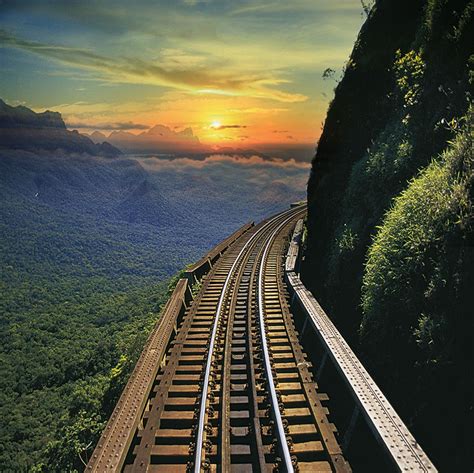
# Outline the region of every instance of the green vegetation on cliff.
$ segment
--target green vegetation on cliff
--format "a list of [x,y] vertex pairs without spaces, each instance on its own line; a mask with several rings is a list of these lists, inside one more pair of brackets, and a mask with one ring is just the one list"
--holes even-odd
[[[414,415],[418,431],[429,441],[435,422],[446,432],[456,432],[456,438],[448,458],[440,458],[440,466],[457,465],[459,471],[466,470],[472,433],[469,418],[472,413],[472,383],[471,368],[474,321],[472,316],[474,277],[474,220],[473,203],[474,163],[472,125],[472,118],[442,156],[429,164],[394,201],[393,205],[384,218],[369,249],[363,278],[362,297],[363,318],[360,330],[362,348],[370,357],[374,368],[384,380],[387,392],[398,393],[404,413]],[[410,393],[406,398],[401,386]],[[450,409],[439,409],[447,405]]]
[[[451,471],[469,471],[472,466],[472,453],[468,447],[473,437],[468,431],[468,416],[472,415],[472,395],[469,372],[472,355],[474,267],[472,127],[472,112],[469,108],[472,96],[474,53],[472,46],[474,3],[460,0],[398,1],[381,0],[376,2],[361,32],[329,110],[308,186],[309,213],[307,262],[304,272],[305,279],[345,335],[350,340],[436,464]],[[457,431],[456,436],[433,435],[434,431]]]

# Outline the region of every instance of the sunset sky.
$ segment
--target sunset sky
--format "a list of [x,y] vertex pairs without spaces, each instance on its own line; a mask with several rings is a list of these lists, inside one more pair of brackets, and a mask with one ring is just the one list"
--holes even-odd
[[265,143],[316,143],[336,82],[322,79],[323,70],[330,67],[339,73],[350,52],[364,18],[359,0],[229,1],[225,0],[111,1],[90,2],[84,1],[2,0],[0,4],[0,97],[12,105],[23,104],[37,111],[48,109],[60,111],[69,127],[87,132],[98,130],[107,133],[113,130],[140,132],[156,124],[162,124],[177,130],[190,126],[203,143],[225,145]]

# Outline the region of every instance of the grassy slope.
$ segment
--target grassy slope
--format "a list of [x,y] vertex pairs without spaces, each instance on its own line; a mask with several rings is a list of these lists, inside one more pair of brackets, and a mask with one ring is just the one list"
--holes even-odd
[[[454,142],[442,156],[432,161],[395,200],[392,207],[386,215],[369,249],[363,278],[362,297],[363,318],[360,330],[362,348],[371,361],[373,368],[384,381],[385,389],[398,399],[401,412],[414,423],[415,432],[441,466],[452,471],[468,471],[472,458],[470,447],[474,438],[471,430],[473,397],[471,368],[474,321],[472,316],[474,277],[474,212],[473,203],[474,161],[472,127],[472,117],[469,126],[458,134]],[[444,432],[456,432],[455,438],[442,435],[438,438],[432,434],[435,427]]]

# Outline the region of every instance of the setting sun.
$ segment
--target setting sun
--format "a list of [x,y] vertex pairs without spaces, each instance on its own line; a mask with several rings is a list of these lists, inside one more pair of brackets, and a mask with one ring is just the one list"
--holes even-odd
[[211,123],[210,128],[216,129],[219,129],[221,127],[221,123],[222,122],[215,120]]

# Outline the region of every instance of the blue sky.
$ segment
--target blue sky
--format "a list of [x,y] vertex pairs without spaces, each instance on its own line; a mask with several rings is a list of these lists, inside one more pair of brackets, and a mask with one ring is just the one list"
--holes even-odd
[[38,110],[49,108],[62,112],[67,122],[83,124],[88,130],[101,125],[128,122],[148,126],[158,123],[177,128],[191,126],[203,141],[224,143],[239,140],[238,129],[210,127],[210,123],[245,125],[248,142],[276,139],[284,141],[315,142],[336,82],[322,80],[322,73],[327,66],[340,71],[350,52],[364,18],[359,0],[229,1],[196,0],[172,1],[79,1],[3,0],[0,4],[0,30],[1,98],[12,104],[24,104]]

